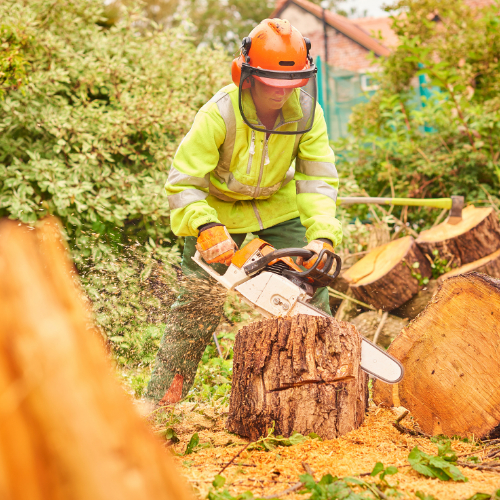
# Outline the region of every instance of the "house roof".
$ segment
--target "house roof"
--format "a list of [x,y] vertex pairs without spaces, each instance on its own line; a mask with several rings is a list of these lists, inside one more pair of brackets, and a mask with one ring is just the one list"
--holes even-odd
[[[330,11],[325,11],[325,19],[328,25],[359,44],[368,50],[373,52],[377,55],[382,56],[386,56],[390,54],[390,50],[378,40],[368,34],[366,30],[357,25],[354,21]],[[276,8],[270,16],[272,18],[279,17],[285,8],[292,3],[313,15],[319,19],[323,19],[323,9],[319,6],[307,0],[278,0],[276,4]],[[356,22],[360,21],[357,18]]]
[[364,18],[359,18],[352,20],[356,25],[373,37],[377,39],[381,37],[383,45],[391,49],[395,47],[400,43],[397,36],[392,29],[392,19],[389,17],[366,17]]

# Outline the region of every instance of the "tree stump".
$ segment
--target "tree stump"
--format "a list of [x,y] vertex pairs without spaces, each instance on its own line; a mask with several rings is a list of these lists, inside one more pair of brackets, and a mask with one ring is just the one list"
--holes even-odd
[[406,374],[400,383],[391,386],[377,380],[374,385],[374,401],[385,406],[403,406],[409,410],[423,431],[427,434],[468,437],[473,436],[478,439],[500,436],[500,315],[500,280],[475,273],[448,278],[440,287],[427,308],[401,332],[387,351],[402,362]]
[[402,305],[415,295],[422,288],[421,279],[431,276],[430,264],[420,251],[412,237],[408,236],[384,245],[373,250],[344,273],[344,279],[348,281],[355,297],[359,300],[386,311],[390,311]]
[[331,318],[301,315],[288,319],[280,318],[263,320],[246,326],[238,333],[234,349],[233,380],[227,429],[242,436],[255,440],[267,433],[274,423],[276,435],[290,436],[294,430],[305,435],[314,432],[324,439],[332,439],[359,427],[363,421],[368,399],[367,376],[359,367],[361,355],[361,339],[354,326]]
[[433,251],[437,250],[440,258],[445,259],[453,266],[460,266],[480,259],[493,253],[500,248],[500,228],[496,214],[493,208],[477,208],[469,206],[462,211],[462,221],[455,225],[444,222],[428,230],[421,232],[416,241],[422,252],[434,260]]
[[440,284],[445,280],[451,277],[474,271],[476,272],[485,274],[495,278],[500,278],[500,249],[495,252],[483,258],[460,267],[452,270],[438,278],[438,283]]
[[62,244],[58,225],[53,221],[43,223],[41,228],[30,230],[13,221],[0,221],[0,234],[0,497],[12,500],[72,499],[77,500],[141,500],[145,499],[188,500],[193,498],[167,451],[136,412],[132,403],[116,379],[106,355],[104,344],[91,319],[82,300],[82,293],[72,280],[76,273]]

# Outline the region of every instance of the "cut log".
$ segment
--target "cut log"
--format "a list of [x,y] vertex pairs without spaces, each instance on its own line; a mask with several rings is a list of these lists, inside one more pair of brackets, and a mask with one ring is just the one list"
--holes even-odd
[[374,401],[385,406],[402,406],[407,408],[425,434],[482,438],[500,436],[500,325],[500,280],[475,273],[449,278],[442,284],[426,309],[402,331],[389,347],[388,352],[401,361],[405,369],[405,375],[402,381],[392,386],[377,380],[374,385]]
[[418,293],[407,302],[398,308],[392,311],[392,314],[401,318],[413,319],[419,315],[425,308],[436,292],[438,288],[438,280],[430,280]]
[[39,229],[29,231],[13,221],[1,221],[0,230],[0,497],[13,500],[43,500],[52,499],[99,500],[188,499],[192,498],[169,454],[136,412],[132,403],[117,381],[107,360],[103,342],[92,324],[73,279],[76,273],[62,244],[58,227],[53,220],[46,223]]
[[355,264],[344,273],[344,279],[348,281],[354,296],[361,301],[383,310],[390,311],[404,304],[422,288],[422,280],[431,276],[430,264],[420,251],[412,237],[408,236],[396,240],[375,249]]
[[[382,316],[375,311],[367,311],[350,320],[350,321],[356,328],[360,334],[372,341],[378,329],[382,319]],[[385,321],[379,335],[377,345],[387,348],[391,343],[408,323],[407,320],[391,315],[389,315]]]
[[438,282],[440,284],[445,280],[451,277],[474,271],[476,272],[485,274],[495,278],[500,278],[500,249],[495,252],[483,258],[460,267],[452,270],[449,272],[439,277]]
[[428,230],[421,232],[416,241],[423,253],[433,260],[435,256],[432,251],[437,250],[440,258],[445,259],[453,266],[460,266],[480,259],[497,251],[500,247],[500,228],[497,216],[493,208],[477,208],[468,205],[462,212],[463,221],[455,225],[444,222]]
[[328,318],[305,315],[301,315],[288,319],[268,319],[250,324],[238,332],[234,349],[233,379],[227,430],[253,440],[267,434],[274,422],[276,435],[290,436],[294,430],[305,435],[314,432],[324,439],[332,439],[359,427],[363,421],[368,399],[367,376],[359,367],[361,352],[361,339],[354,326]]

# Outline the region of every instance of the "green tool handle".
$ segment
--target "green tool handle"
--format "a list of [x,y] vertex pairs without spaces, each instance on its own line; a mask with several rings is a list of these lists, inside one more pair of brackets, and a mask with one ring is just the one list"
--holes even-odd
[[337,206],[341,205],[360,204],[375,204],[386,205],[409,206],[417,206],[437,208],[446,209],[450,210],[452,207],[452,198],[423,199],[407,198],[393,198],[371,197],[345,197],[341,198],[337,198],[336,202]]

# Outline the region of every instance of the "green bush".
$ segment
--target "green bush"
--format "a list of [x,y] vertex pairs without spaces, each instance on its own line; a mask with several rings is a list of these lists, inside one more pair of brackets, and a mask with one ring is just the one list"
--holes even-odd
[[[376,61],[381,70],[377,75],[380,87],[369,103],[358,105],[351,119],[351,129],[353,136],[338,147],[351,164],[356,180],[371,196],[424,197],[441,197],[453,195],[464,195],[468,201],[498,202],[500,182],[500,17],[497,2],[472,14],[469,7],[461,0],[445,3],[438,0],[401,0],[393,7],[403,13],[394,17],[393,27],[401,43],[387,58]],[[414,222],[430,213],[427,209],[411,209],[410,218]],[[420,103],[418,77],[425,80],[424,90],[427,95]]]
[[61,219],[80,275],[94,306],[98,320],[111,338],[131,331],[140,323],[163,320],[161,313],[173,292],[171,286],[174,280],[170,267],[161,264],[177,262],[180,252],[170,230],[168,205],[163,189],[171,159],[179,141],[187,132],[196,112],[229,78],[229,65],[223,51],[196,48],[181,30],[160,31],[149,25],[133,10],[126,11],[118,24],[108,29],[103,26],[103,2],[99,0],[32,0],[28,2],[5,0],[0,5],[2,47],[1,58],[9,47],[16,52],[18,70],[25,70],[24,85],[19,88],[11,83],[3,85],[4,98],[0,103],[0,215],[32,224],[50,213]]

